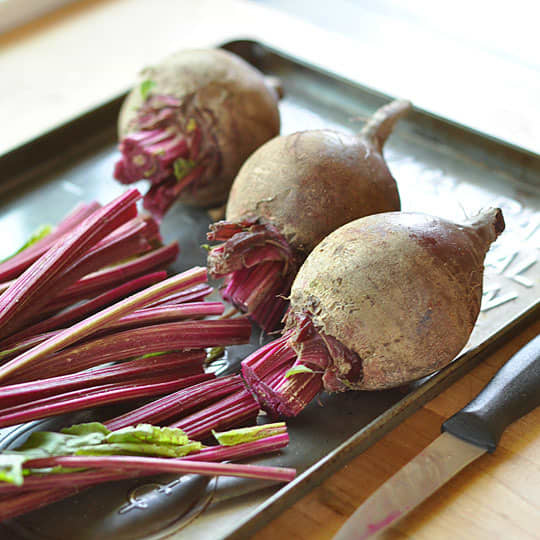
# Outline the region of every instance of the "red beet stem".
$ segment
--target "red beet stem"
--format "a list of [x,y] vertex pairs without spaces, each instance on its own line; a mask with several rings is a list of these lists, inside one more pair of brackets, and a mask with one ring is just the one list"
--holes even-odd
[[225,284],[221,291],[222,297],[246,313],[266,331],[271,331],[278,328],[288,304],[287,298],[298,266],[293,250],[283,236],[271,225],[258,223],[254,220],[246,220],[238,223],[222,222],[213,224],[207,236],[209,240],[224,242],[211,250],[208,257],[209,271],[214,278],[225,277]]
[[188,290],[180,292],[148,305],[150,307],[166,304],[172,304],[192,302],[201,300],[212,293],[215,290],[210,285],[202,284]]
[[253,465],[246,465],[223,463],[218,463],[172,458],[163,458],[128,456],[69,456],[65,457],[53,457],[30,460],[25,464],[30,468],[39,468],[59,466],[73,468],[82,468],[121,469],[127,471],[151,471],[155,473],[164,472],[186,474],[197,474],[213,476],[228,476],[270,480],[287,482],[293,480],[296,475],[296,469]]
[[0,428],[65,413],[113,403],[164,394],[213,378],[213,374],[201,374],[180,378],[174,372],[156,377],[145,376],[126,383],[107,384],[94,387],[81,389],[19,405],[0,411]]
[[111,287],[119,285],[126,281],[142,275],[147,272],[165,268],[177,258],[180,250],[177,241],[167,246],[157,249],[128,262],[116,265],[112,267],[97,271],[84,277],[69,287],[49,304],[44,307],[43,316],[53,313],[74,303],[107,291]]
[[173,164],[179,158],[187,159],[189,155],[189,150],[187,142],[183,134],[177,132],[171,127],[140,131],[130,134],[121,141],[119,148],[123,157],[115,164],[114,177],[122,183],[127,184],[146,179],[156,183],[174,174]]
[[101,338],[97,338],[68,348],[40,360],[39,369],[26,365],[16,373],[12,373],[9,379],[10,383],[27,381],[71,373],[109,362],[117,361],[152,353],[191,349],[198,349],[215,346],[223,346],[248,343],[252,327],[246,319],[222,320],[185,321],[155,325],[118,332]]
[[172,353],[156,356],[140,358],[120,364],[67,375],[0,387],[0,407],[3,408],[15,405],[82,388],[117,382],[124,382],[139,378],[150,373],[154,376],[173,371],[186,371],[186,375],[202,373],[202,366],[206,356],[205,351],[189,351]]
[[106,427],[111,431],[142,423],[147,423],[159,425],[165,420],[176,417],[191,410],[205,406],[210,403],[243,388],[243,384],[240,376],[228,376],[201,383],[179,391],[144,405],[139,408],[112,419],[105,423]]
[[231,446],[210,446],[204,448],[198,452],[184,457],[182,459],[201,461],[214,461],[237,460],[242,459],[263,453],[273,452],[286,446],[289,442],[289,437],[288,433],[282,433],[257,440],[238,444]]
[[96,312],[129,295],[146,288],[166,278],[168,274],[164,271],[160,271],[141,276],[115,287],[80,305],[76,305],[60,313],[24,329],[24,330],[15,334],[0,345],[7,348],[8,346],[18,342],[22,339],[62,328]]
[[[273,341],[254,352],[242,362],[242,372],[244,379],[264,410],[274,418],[295,416],[324,388],[331,391],[343,391],[349,388],[348,383],[355,384],[363,377],[361,362],[357,355],[348,349],[336,339],[315,328],[309,315],[305,314],[300,315],[289,313],[286,322],[288,328],[279,339]],[[336,366],[350,366],[346,381],[338,375]]]
[[[106,482],[116,481],[129,478],[154,475],[154,471],[130,471],[111,469],[93,469],[80,472],[60,473],[52,475],[28,476],[21,487],[5,483],[0,486],[0,494],[3,498],[0,505],[0,520],[5,520],[37,509],[53,502],[63,499],[91,486]],[[222,446],[208,447],[195,454],[183,457],[182,461],[196,461],[200,462],[215,461],[232,461],[276,451],[286,446],[289,441],[288,433],[284,433],[262,439],[232,446]]]
[[0,281],[6,281],[17,277],[50,248],[55,242],[98,209],[101,206],[96,201],[89,203],[80,203],[62,220],[52,232],[40,240],[4,262],[0,264]]
[[179,321],[185,319],[196,319],[208,316],[215,316],[223,314],[225,307],[221,302],[192,302],[184,304],[163,305],[140,309],[123,317],[108,327],[107,330],[112,330],[123,329],[131,327],[139,327],[145,325]]
[[[27,319],[30,323],[34,323],[36,319],[42,320],[41,308],[48,303],[50,298],[57,298],[65,289],[64,283],[74,283],[80,278],[94,271],[140,255],[152,249],[152,244],[144,235],[142,230],[137,230],[136,225],[122,234],[111,234],[106,239],[87,251],[75,264],[64,272],[47,290],[47,294],[34,301],[27,311]],[[50,306],[46,309],[50,311]]]
[[23,338],[19,341],[6,345],[0,353],[0,363],[3,363],[30,349],[48,339],[57,333],[57,331],[52,331]]
[[143,207],[159,219],[163,217],[182,192],[186,190],[189,186],[194,186],[197,181],[202,177],[206,170],[206,166],[202,164],[193,167],[186,176],[183,176],[180,180],[175,177],[170,177],[152,186],[144,196],[143,203]]
[[[44,494],[44,490],[53,490],[59,492],[66,488],[74,488],[77,492],[92,485],[140,476],[139,472],[133,471],[128,472],[120,470],[100,469],[72,472],[49,474],[34,474],[26,477],[23,484],[20,486],[8,483],[0,483],[0,496],[12,495],[18,498],[23,494]],[[30,511],[39,507],[34,505],[27,510],[23,509],[21,513]],[[4,518],[3,507],[0,511],[0,517]],[[4,502],[2,499],[0,506],[2,508]]]
[[183,429],[191,439],[203,440],[209,436],[212,430],[225,429],[238,426],[249,419],[253,419],[259,413],[259,405],[247,390],[242,390],[201,410],[171,424],[170,427]]
[[[140,309],[119,319],[106,327],[90,335],[96,337],[119,331],[155,324],[179,321],[187,319],[199,319],[206,316],[221,315],[224,310],[224,305],[219,302],[194,302],[186,304],[158,306]],[[26,337],[15,343],[9,343],[5,345],[6,349],[0,352],[0,361],[5,361],[32,348],[45,341],[59,335],[61,329],[56,330]]]
[[[22,486],[5,483],[0,483],[0,496],[13,495],[17,496],[21,493],[42,490],[76,486],[78,490],[101,483],[155,474],[153,472],[149,472],[102,469],[94,469],[85,471],[51,474],[31,475],[26,477]],[[204,448],[200,451],[183,457],[182,460],[187,461],[212,462],[225,461],[234,461],[276,451],[288,445],[289,437],[287,432],[257,440],[230,446],[218,445]]]
[[[60,332],[55,336],[13,359],[0,367],[0,380],[9,376],[18,370],[35,362],[93,333],[123,316],[152,301],[167,296],[173,292],[188,288],[206,281],[206,268],[196,267],[192,269],[158,283],[135,294],[91,316]],[[159,351],[146,351],[150,352],[161,352]]]
[[6,337],[21,328],[26,323],[28,307],[32,308],[34,300],[42,295],[50,287],[54,285],[57,278],[85,253],[87,249],[98,242],[112,231],[136,216],[137,212],[135,201],[141,196],[137,190],[129,190],[107,205],[97,210],[56,243],[25,271],[12,284],[0,297],[0,338]]
[[2,500],[0,506],[0,522],[45,506],[74,495],[79,492],[79,488],[72,486],[59,489],[38,490],[10,497]]

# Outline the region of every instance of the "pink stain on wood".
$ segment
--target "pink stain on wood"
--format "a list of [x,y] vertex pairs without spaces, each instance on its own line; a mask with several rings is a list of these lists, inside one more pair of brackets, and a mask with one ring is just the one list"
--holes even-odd
[[390,513],[383,519],[377,522],[367,524],[367,533],[358,539],[361,540],[369,537],[385,528],[391,524],[399,518],[404,512],[400,510],[395,510]]

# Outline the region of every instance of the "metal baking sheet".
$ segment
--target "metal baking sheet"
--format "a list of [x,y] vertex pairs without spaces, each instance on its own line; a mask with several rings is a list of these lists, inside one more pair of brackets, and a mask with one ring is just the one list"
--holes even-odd
[[[476,364],[486,350],[527,318],[538,316],[540,272],[540,157],[417,110],[401,121],[385,146],[385,157],[397,181],[404,210],[422,211],[457,220],[488,206],[502,206],[508,228],[488,253],[482,311],[467,347],[451,365],[436,374],[409,387],[381,392],[361,392],[321,396],[297,418],[289,421],[291,444],[278,454],[251,461],[267,464],[297,467],[299,476],[287,486],[235,479],[162,476],[144,480],[121,482],[94,489],[0,525],[0,537],[14,539],[82,540],[112,538],[121,540],[170,538],[181,539],[246,538],[328,476],[373,443]],[[125,189],[110,178],[117,157],[115,125],[121,97],[0,158],[3,176],[0,182],[0,230],[4,233],[0,251],[0,259],[18,247],[39,225],[55,222],[80,200],[108,201]],[[252,41],[236,41],[223,46],[245,57],[265,73],[281,78],[285,95],[281,103],[282,133],[305,129],[327,127],[354,132],[360,129],[368,115],[391,98],[307,65],[295,58]],[[206,261],[201,245],[210,220],[205,212],[178,205],[165,218],[162,231],[167,242],[178,238],[183,252],[172,270],[179,271]],[[108,407],[0,430],[1,447],[20,444],[32,429],[52,429],[62,425],[117,415],[121,407]],[[221,372],[237,372],[240,360],[258,345],[261,336],[255,333],[250,346],[231,348],[219,368]]]

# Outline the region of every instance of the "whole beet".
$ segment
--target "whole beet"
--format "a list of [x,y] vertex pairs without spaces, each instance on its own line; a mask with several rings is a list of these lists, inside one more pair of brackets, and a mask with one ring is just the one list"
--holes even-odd
[[124,184],[147,178],[153,184],[145,199],[145,207],[158,216],[162,216],[176,199],[197,206],[215,206],[225,202],[234,178],[246,158],[259,146],[279,133],[280,124],[277,93],[260,72],[235,54],[219,49],[182,50],[158,64],[142,71],[139,82],[129,94],[122,105],[118,125],[122,158],[116,165],[115,177]]
[[226,209],[226,221],[214,224],[208,236],[210,240],[226,242],[210,251],[208,262],[211,273],[216,277],[227,276],[227,285],[224,290],[224,297],[249,314],[266,330],[274,329],[283,314],[286,303],[280,298],[288,295],[290,286],[299,265],[317,244],[328,234],[347,222],[370,214],[400,210],[400,201],[396,183],[382,156],[382,147],[397,120],[410,109],[410,102],[398,100],[378,110],[358,135],[348,134],[326,129],[299,132],[274,138],[263,145],[252,154],[242,167],[232,186]]
[[490,245],[504,229],[504,221],[500,209],[492,209],[462,225],[424,214],[394,212],[369,216],[352,222],[333,232],[317,246],[302,265],[293,284],[285,331],[278,346],[270,344],[266,347],[277,352],[269,359],[263,348],[242,363],[244,376],[265,407],[275,415],[295,415],[323,388],[329,391],[358,390],[376,390],[398,386],[429,374],[448,364],[466,344],[478,317],[482,295],[483,262]]

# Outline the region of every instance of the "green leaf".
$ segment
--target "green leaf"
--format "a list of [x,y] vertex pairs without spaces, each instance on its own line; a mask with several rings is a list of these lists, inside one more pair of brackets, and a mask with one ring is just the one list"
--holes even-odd
[[143,100],[146,100],[148,96],[151,91],[156,85],[155,81],[149,80],[144,80],[140,85],[140,90],[141,96]]
[[0,481],[22,484],[24,474],[32,474],[38,472],[52,473],[66,471],[66,468],[51,468],[36,470],[25,470],[21,465],[28,459],[56,456],[81,455],[146,455],[166,457],[181,457],[193,452],[201,450],[204,446],[199,442],[190,440],[184,431],[178,428],[159,427],[148,424],[142,424],[113,431],[108,430],[104,425],[98,422],[90,422],[65,428],[60,432],[33,432],[21,446],[14,450],[10,450],[0,453]]
[[174,174],[177,180],[181,180],[193,169],[195,165],[194,161],[190,159],[179,158],[174,161],[173,166]]
[[27,241],[18,249],[13,253],[0,261],[2,263],[10,259],[19,253],[25,250],[31,246],[39,241],[46,236],[51,233],[53,227],[49,225],[43,225],[33,232]]
[[[15,352],[17,352],[17,348],[16,347],[11,349],[6,349],[2,351],[0,351],[0,361],[4,358],[8,356],[10,356]],[[0,262],[1,264],[1,260]]]
[[190,118],[188,122],[186,127],[186,131],[189,133],[193,132],[197,127],[197,123],[195,119],[194,118]]
[[218,346],[210,349],[207,353],[206,359],[205,360],[205,364],[209,364],[216,360],[217,359],[223,356],[225,352],[225,348],[220,346]]
[[191,442],[184,431],[178,428],[159,427],[148,424],[140,424],[135,427],[128,427],[111,432],[104,440],[108,443],[137,443],[141,442],[150,443],[165,444],[184,445]]
[[99,422],[88,422],[90,423],[75,424],[67,428],[64,428],[60,431],[65,434],[76,435],[85,435],[93,433],[99,433],[105,435],[112,433],[104,425]]
[[24,480],[22,464],[26,461],[26,457],[22,455],[10,454],[0,454],[0,481],[2,481],[21,486]]
[[168,354],[169,351],[160,351],[158,352],[150,353],[144,354],[146,355],[141,356],[141,358],[150,358],[160,356],[167,354]]
[[314,373],[314,371],[310,368],[304,365],[300,364],[296,366],[294,366],[288,370],[285,374],[285,378],[288,378],[294,375],[302,373]]
[[103,444],[85,447],[77,449],[76,455],[147,455],[165,457],[181,457],[195,451],[198,451],[204,447],[200,442],[193,441],[189,443],[181,445],[161,443],[147,443],[143,442],[135,443],[128,442]]
[[[72,428],[65,429],[63,433],[49,432],[32,432],[25,443],[9,453],[14,453],[24,455],[29,459],[31,458],[72,455],[79,447],[101,444],[104,440],[106,435],[102,430],[91,424],[84,424],[77,426],[73,426],[73,430],[74,434],[64,432],[71,431]],[[86,429],[80,426],[91,426]],[[78,430],[81,434],[75,434]],[[103,428],[100,424],[94,423]]]
[[244,428],[234,429],[224,432],[216,432],[212,430],[213,435],[220,444],[226,446],[233,446],[237,444],[254,441],[274,435],[286,432],[286,426],[285,422],[279,422],[277,423],[269,424]]

